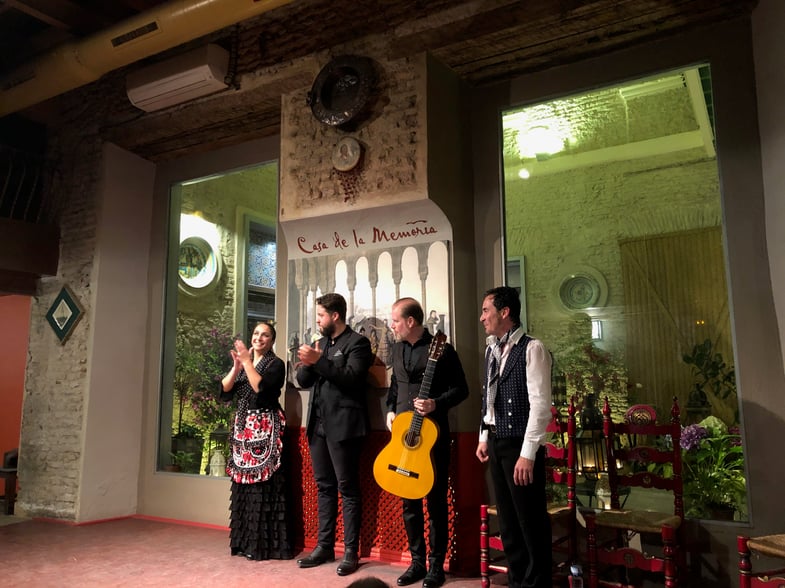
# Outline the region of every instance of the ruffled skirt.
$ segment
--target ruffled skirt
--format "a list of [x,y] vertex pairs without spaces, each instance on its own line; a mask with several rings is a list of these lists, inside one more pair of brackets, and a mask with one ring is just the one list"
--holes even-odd
[[242,553],[247,557],[258,560],[273,559],[290,559],[294,556],[287,515],[285,479],[282,470],[278,469],[268,481],[251,484],[240,484],[232,481],[231,490],[230,548],[233,555]]

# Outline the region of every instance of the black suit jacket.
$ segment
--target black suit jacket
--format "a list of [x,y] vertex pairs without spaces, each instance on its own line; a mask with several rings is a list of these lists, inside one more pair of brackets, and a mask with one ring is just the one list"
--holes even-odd
[[309,404],[309,415],[306,431],[309,439],[314,431],[317,403],[326,436],[335,441],[341,441],[366,435],[369,429],[367,410],[367,373],[374,359],[369,340],[348,327],[333,341],[328,338],[319,339],[319,347],[323,354],[313,366],[300,365],[296,373],[297,381],[302,388],[313,388]]

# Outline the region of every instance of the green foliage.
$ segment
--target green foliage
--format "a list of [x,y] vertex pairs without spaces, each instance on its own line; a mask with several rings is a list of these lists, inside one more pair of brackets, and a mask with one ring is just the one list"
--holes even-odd
[[216,314],[213,321],[206,325],[195,328],[187,329],[178,316],[176,347],[176,361],[174,391],[179,409],[177,417],[177,436],[183,433],[184,429],[196,430],[200,436],[206,437],[216,429],[229,427],[235,409],[234,404],[220,401],[220,381],[232,366],[230,351],[235,338],[227,327],[222,314]]
[[695,425],[690,425],[684,428],[681,442],[683,462],[684,497],[687,516],[702,518],[712,518],[712,513],[719,508],[728,508],[739,512],[742,517],[746,516],[747,505],[746,498],[746,480],[744,472],[744,458],[740,434],[734,429],[729,429],[716,417],[709,417]]
[[175,437],[180,439],[191,438],[202,438],[202,431],[196,426],[187,422],[183,422],[180,426],[179,430]]
[[[627,370],[622,360],[615,355],[599,348],[591,341],[584,341],[562,351],[555,353],[557,368],[563,371],[566,381],[566,390],[568,399],[575,396],[578,404],[582,406],[588,394],[594,394],[599,406],[607,395],[613,410],[625,408],[629,405],[629,383]],[[622,417],[614,412],[614,417]]]
[[691,396],[702,402],[708,403],[714,415],[728,425],[738,422],[738,407],[737,392],[734,367],[726,365],[721,353],[715,352],[713,343],[707,338],[703,343],[695,344],[691,355],[683,354],[683,361],[691,367],[692,372],[696,379]]
[[188,471],[198,468],[198,459],[201,457],[193,453],[184,451],[179,451],[175,452],[170,452],[171,464],[177,466],[184,471]]

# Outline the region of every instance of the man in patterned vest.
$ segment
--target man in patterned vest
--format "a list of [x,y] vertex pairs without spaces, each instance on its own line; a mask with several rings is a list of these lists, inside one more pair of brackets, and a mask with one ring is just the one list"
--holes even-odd
[[427,397],[421,397],[421,387],[429,358],[429,349],[433,336],[423,325],[424,313],[420,303],[411,298],[403,298],[392,304],[391,327],[398,340],[392,348],[392,377],[387,399],[387,426],[390,431],[396,414],[412,410],[433,420],[438,427],[438,437],[432,449],[435,478],[433,487],[426,497],[430,523],[429,541],[430,545],[429,566],[426,570],[426,547],[424,537],[423,499],[403,499],[403,518],[412,560],[411,566],[397,579],[398,586],[406,586],[423,579],[423,588],[437,588],[446,581],[443,568],[448,542],[448,508],[447,497],[451,439],[448,415],[449,410],[467,398],[469,393],[466,378],[458,356],[451,344],[445,344],[443,352],[436,362]]
[[551,588],[551,527],[547,509],[544,441],[547,425],[551,418],[551,355],[541,342],[525,334],[520,322],[520,300],[516,289],[508,287],[497,287],[485,292],[480,320],[485,329],[489,342],[485,358],[485,382],[482,403],[482,423],[476,455],[481,462],[489,462],[492,481],[495,489],[501,538],[508,563],[508,584],[510,588]]

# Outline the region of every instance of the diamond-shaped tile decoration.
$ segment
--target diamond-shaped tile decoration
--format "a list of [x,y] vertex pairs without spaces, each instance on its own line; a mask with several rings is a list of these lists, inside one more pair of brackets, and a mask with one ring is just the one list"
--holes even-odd
[[57,336],[61,344],[63,345],[70,335],[73,329],[84,313],[83,309],[75,296],[68,286],[63,287],[46,314],[46,318]]

